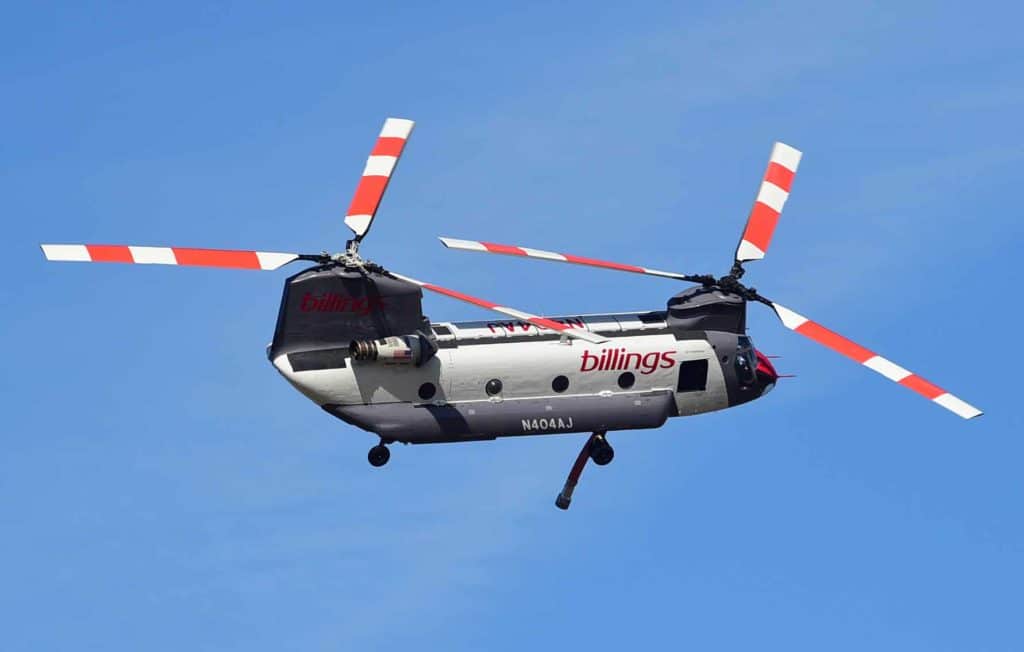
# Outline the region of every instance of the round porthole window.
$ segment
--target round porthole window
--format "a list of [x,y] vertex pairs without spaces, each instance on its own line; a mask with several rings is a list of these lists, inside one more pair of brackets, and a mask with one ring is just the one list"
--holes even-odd
[[563,375],[559,375],[554,378],[551,385],[553,391],[557,393],[562,393],[567,389],[569,385],[569,381],[567,377]]
[[436,386],[432,383],[428,382],[424,383],[419,387],[418,392],[419,397],[423,400],[428,400],[434,397],[436,393]]
[[635,375],[631,372],[628,371],[621,374],[618,378],[618,383],[619,387],[623,389],[627,389],[633,386],[635,382]]
[[485,388],[486,393],[491,396],[494,396],[501,393],[503,386],[501,380],[497,379],[491,379],[486,383]]

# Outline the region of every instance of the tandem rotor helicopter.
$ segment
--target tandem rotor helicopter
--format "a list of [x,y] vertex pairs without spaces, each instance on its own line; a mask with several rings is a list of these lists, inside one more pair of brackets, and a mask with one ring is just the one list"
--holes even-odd
[[[384,466],[391,456],[387,444],[479,441],[512,436],[591,432],[555,504],[565,510],[588,458],[603,466],[614,459],[607,432],[661,427],[669,417],[687,416],[737,406],[768,394],[779,378],[769,358],[755,348],[745,329],[747,303],[760,303],[772,308],[784,326],[859,363],[965,419],[981,415],[981,411],[916,374],[764,296],[742,282],[745,263],[764,258],[800,162],[801,151],[776,142],[729,272],[722,276],[677,273],[518,246],[445,238],[440,240],[448,248],[539,259],[663,277],[695,284],[668,299],[667,307],[646,312],[542,317],[399,274],[363,258],[358,249],[371,227],[389,181],[415,123],[389,117],[375,143],[344,221],[354,234],[342,253],[301,254],[255,251],[112,245],[43,244],[47,260],[201,266],[272,271],[297,260],[312,264],[286,280],[272,343],[267,350],[269,360],[289,383],[331,415],[380,437],[367,456],[372,466]],[[423,289],[506,315],[509,320],[432,323],[422,312]]]

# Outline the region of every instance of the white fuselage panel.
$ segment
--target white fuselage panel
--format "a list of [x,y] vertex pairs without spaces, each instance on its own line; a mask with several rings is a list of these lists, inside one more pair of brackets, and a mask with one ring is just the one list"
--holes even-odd
[[[511,321],[444,323],[432,325],[441,347],[422,367],[345,360],[345,367],[294,372],[285,354],[272,361],[289,382],[318,405],[367,405],[391,403],[447,404],[492,403],[546,397],[607,396],[658,391],[673,392],[680,416],[722,409],[729,405],[723,373],[710,344],[706,339],[677,339],[660,320],[642,319],[640,314],[628,313],[556,319],[578,328],[584,328],[608,336],[607,343],[593,344],[576,339],[559,338],[528,323]],[[677,391],[681,364],[698,360],[707,360],[707,383],[703,391]],[[501,390],[491,396],[486,388],[489,381],[500,380]],[[565,382],[554,382],[560,375],[568,380],[568,387],[556,392]],[[424,387],[433,384],[433,393]]]

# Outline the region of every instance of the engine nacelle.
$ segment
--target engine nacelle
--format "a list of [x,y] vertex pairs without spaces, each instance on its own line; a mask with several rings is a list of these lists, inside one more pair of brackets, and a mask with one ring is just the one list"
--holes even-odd
[[354,361],[369,362],[388,365],[408,365],[419,366],[431,358],[437,351],[436,345],[426,337],[420,334],[393,336],[372,340],[353,340],[349,347],[350,356]]

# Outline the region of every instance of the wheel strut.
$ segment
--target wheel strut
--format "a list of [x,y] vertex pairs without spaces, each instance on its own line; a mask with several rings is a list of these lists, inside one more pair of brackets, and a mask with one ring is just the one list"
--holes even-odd
[[589,449],[589,453],[590,457],[596,465],[603,466],[608,464],[614,459],[614,451],[603,433],[597,433],[592,436]]
[[595,462],[602,465],[610,462],[613,455],[611,447],[606,441],[604,432],[596,432],[590,436],[584,444],[576,460],[569,473],[562,490],[555,499],[555,506],[565,511],[569,508],[573,493],[585,466],[588,460],[595,455],[595,451],[600,451],[595,458]]

